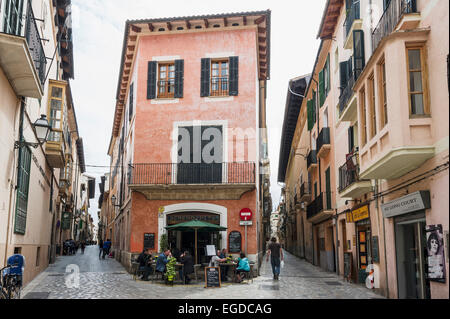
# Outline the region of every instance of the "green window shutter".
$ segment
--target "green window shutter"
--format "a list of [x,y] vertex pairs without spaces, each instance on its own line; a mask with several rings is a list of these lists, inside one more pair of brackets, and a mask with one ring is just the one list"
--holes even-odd
[[20,234],[25,234],[26,226],[27,211],[28,201],[29,185],[30,177],[31,155],[31,150],[27,147],[21,147],[19,151],[19,164],[18,169],[17,192],[17,197],[15,219],[14,232]]
[[328,94],[330,91],[330,84],[331,86],[330,77],[330,56],[328,53],[326,65],[327,72],[327,76],[326,81],[327,85],[326,96],[328,96]]
[[312,102],[313,100],[312,105],[313,103],[312,108],[313,124],[316,123],[317,109],[316,93],[313,89],[313,97]]
[[201,61],[201,88],[200,93],[201,97],[208,97],[209,95],[210,85],[210,58],[202,58]]
[[157,62],[155,61],[149,61],[148,64],[147,84],[147,99],[155,99],[156,97],[156,76]]
[[238,83],[239,73],[238,69],[239,61],[239,57],[237,56],[231,56],[233,57],[229,57],[229,94],[231,96],[237,96],[238,94]]
[[324,73],[324,69],[322,69],[319,73],[319,97],[320,107],[324,104],[325,98],[325,90]]
[[313,117],[313,100],[308,100],[307,103],[307,111],[308,127],[308,131],[311,131],[314,124]]
[[182,98],[183,96],[184,75],[184,60],[175,60],[175,88],[174,97],[177,98]]

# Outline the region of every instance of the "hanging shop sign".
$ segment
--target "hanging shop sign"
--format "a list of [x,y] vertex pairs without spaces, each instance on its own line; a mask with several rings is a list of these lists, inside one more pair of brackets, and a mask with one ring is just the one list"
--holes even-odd
[[420,210],[427,209],[431,208],[430,193],[429,191],[418,191],[381,205],[381,207],[384,217],[387,218],[396,216]]
[[444,283],[446,282],[446,269],[444,251],[444,238],[441,224],[436,225],[427,225],[425,229],[427,241],[428,263],[427,279],[431,281],[436,281]]
[[361,207],[352,211],[352,221],[355,222],[369,218],[369,209],[368,205],[365,205]]

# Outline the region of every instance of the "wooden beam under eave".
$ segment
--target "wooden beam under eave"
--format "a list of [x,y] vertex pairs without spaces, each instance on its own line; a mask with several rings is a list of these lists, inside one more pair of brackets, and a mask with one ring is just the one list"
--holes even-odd
[[258,27],[258,33],[265,33],[266,32],[266,28],[262,27]]
[[259,54],[260,59],[266,59],[266,54],[260,53]]
[[127,62],[126,64],[125,62],[125,67],[128,68],[130,68],[132,64],[131,62]]
[[224,17],[224,26],[227,27],[228,26],[228,22],[226,17]]
[[133,54],[128,54],[130,55],[126,55],[126,58],[131,60],[133,58]]
[[266,17],[265,16],[261,16],[260,18],[254,20],[255,24],[259,24],[265,21]]
[[123,77],[123,79],[126,83],[127,81],[128,83],[129,77]]
[[258,41],[261,42],[265,43],[265,42],[267,38],[265,37],[258,36]]
[[169,22],[165,23],[167,24],[167,27],[169,31],[172,31],[172,24]]
[[134,51],[135,47],[134,45],[132,46],[128,46],[128,50],[133,51]]
[[187,21],[186,19],[185,24],[186,22],[186,27],[187,29],[191,29],[191,24],[188,19]]
[[210,27],[209,26],[209,23],[207,19],[204,19],[205,27],[206,28]]
[[131,29],[133,32],[140,33],[141,32],[141,28],[137,27],[138,26],[131,25]]
[[247,17],[245,16],[243,16],[243,25],[246,26],[247,24]]
[[267,63],[264,61],[260,61],[260,65],[262,66],[266,66]]
[[130,74],[130,70],[124,70],[124,74],[129,75]]
[[135,35],[131,35],[133,36],[129,36],[130,41],[135,42],[137,38],[137,36]]
[[259,50],[265,52],[266,50],[266,46],[259,45]]
[[152,23],[148,23],[149,30],[152,32],[154,31],[154,27]]

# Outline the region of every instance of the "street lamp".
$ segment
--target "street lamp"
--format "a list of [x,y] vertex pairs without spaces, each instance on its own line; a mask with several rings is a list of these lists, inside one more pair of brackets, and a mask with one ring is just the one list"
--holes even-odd
[[114,195],[112,195],[111,200],[112,206],[116,207],[120,207],[120,205],[115,205],[116,200],[116,196]]
[[50,132],[52,128],[48,121],[46,117],[47,116],[43,114],[42,113],[41,118],[37,119],[33,125],[34,128],[39,142],[38,143],[34,143],[23,141],[16,141],[13,148],[17,149],[26,146],[30,146],[34,148],[36,148],[40,145],[41,145],[47,141],[49,133]]

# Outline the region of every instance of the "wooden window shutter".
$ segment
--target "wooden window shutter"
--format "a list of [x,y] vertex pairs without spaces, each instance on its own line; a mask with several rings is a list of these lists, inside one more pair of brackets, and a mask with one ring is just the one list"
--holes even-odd
[[312,108],[312,118],[313,126],[315,122],[316,123],[317,104],[316,101],[317,103],[316,97],[316,93],[313,89]]
[[365,66],[365,62],[364,41],[364,32],[361,30],[354,30],[353,33],[353,45],[354,59],[354,63],[355,79],[357,79],[361,73]]
[[177,98],[182,98],[183,96],[184,75],[184,60],[175,60],[175,88],[174,97]]
[[157,62],[155,61],[149,61],[148,64],[148,73],[147,92],[147,99],[155,99],[156,97],[156,82]]
[[14,233],[25,234],[26,226],[28,199],[29,189],[31,158],[32,157],[30,149],[27,147],[21,147],[19,151],[19,163],[18,167],[17,188],[17,197],[15,218],[14,229]]
[[326,65],[327,73],[326,83],[327,85],[326,95],[328,96],[328,94],[330,91],[330,84],[331,86],[330,78],[330,56],[328,53]]
[[353,126],[350,126],[348,129],[348,147],[349,151],[347,152],[351,153],[354,147],[354,133]]
[[134,83],[130,85],[129,100],[129,119],[130,123],[133,115],[133,110],[134,104],[133,106],[134,100]]
[[313,127],[314,123],[313,118],[314,111],[313,104],[313,100],[308,100],[307,103],[307,113],[308,127],[308,131],[311,131]]
[[200,93],[201,97],[205,97],[209,96],[210,76],[210,58],[202,58],[201,61],[201,88]]
[[319,73],[319,97],[320,107],[324,104],[325,98],[325,90],[324,73],[324,69],[322,69]]
[[345,62],[340,62],[339,66],[340,76],[340,81],[341,95],[343,91],[347,84],[347,72],[348,74],[347,65],[347,61],[343,61]]
[[229,58],[230,66],[229,87],[229,95],[232,96],[237,96],[238,94],[238,85],[239,71],[238,67],[239,63],[239,57],[237,56],[233,56]]

